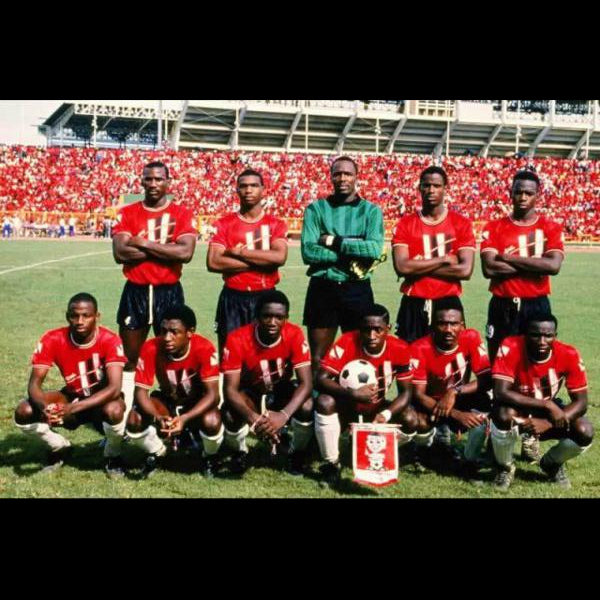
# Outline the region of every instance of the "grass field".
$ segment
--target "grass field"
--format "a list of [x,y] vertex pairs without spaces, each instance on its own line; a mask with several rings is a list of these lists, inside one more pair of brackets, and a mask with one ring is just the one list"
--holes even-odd
[[[343,437],[344,481],[339,491],[322,490],[314,479],[293,477],[285,472],[283,456],[270,463],[268,451],[253,440],[253,468],[240,480],[223,478],[207,481],[195,472],[197,465],[193,459],[177,456],[168,462],[169,469],[158,473],[147,482],[126,478],[116,481],[107,479],[102,472],[102,453],[98,445],[101,438],[96,432],[85,427],[66,434],[76,446],[72,464],[53,474],[40,474],[44,453],[43,447],[18,432],[12,423],[12,413],[18,400],[24,396],[29,372],[29,360],[36,342],[45,330],[65,325],[64,314],[68,297],[84,290],[97,296],[104,326],[116,330],[116,310],[124,280],[119,268],[113,262],[109,243],[88,241],[23,241],[0,242],[0,330],[4,332],[0,342],[0,497],[32,497],[65,498],[82,497],[333,498],[337,497],[458,498],[500,497],[491,487],[492,472],[484,471],[485,485],[475,486],[442,471],[416,476],[409,470],[401,470],[399,483],[380,490],[360,487],[351,482],[348,441]],[[596,391],[600,382],[600,354],[598,350],[597,296],[600,292],[600,254],[570,252],[560,275],[553,279],[552,307],[559,320],[559,338],[578,347],[586,363],[590,387],[590,401],[588,416],[597,429],[600,422],[600,412]],[[600,497],[600,446],[594,445],[585,455],[569,463],[568,470],[573,486],[571,491],[563,491],[546,482],[538,467],[517,463],[517,477],[507,496],[540,498],[563,497]],[[185,267],[183,281],[187,303],[197,312],[199,332],[217,342],[213,332],[214,310],[221,285],[221,279],[205,270],[206,246],[199,246],[193,262]],[[307,280],[298,248],[293,246],[279,286],[291,299],[291,321],[300,323]],[[477,263],[473,279],[466,284],[463,298],[469,325],[483,332],[489,295]],[[389,261],[376,271],[374,286],[376,299],[395,315],[399,302],[398,285]],[[53,368],[47,380],[52,387],[63,386],[58,371]],[[133,448],[126,448],[126,460],[136,464],[142,456]]]

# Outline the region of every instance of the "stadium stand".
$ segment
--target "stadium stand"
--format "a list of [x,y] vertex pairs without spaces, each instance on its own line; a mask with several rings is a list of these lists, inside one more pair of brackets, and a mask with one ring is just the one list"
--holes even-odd
[[[168,164],[172,175],[171,191],[176,198],[185,199],[205,222],[210,222],[236,204],[234,186],[236,174],[248,166],[264,173],[267,201],[272,213],[292,220],[290,230],[298,230],[306,203],[330,193],[328,170],[331,155],[290,153],[152,150],[79,148],[0,146],[0,216],[19,213],[24,222],[37,221],[56,224],[61,216],[78,213],[78,227],[89,234],[102,226],[89,223],[90,219],[101,223],[107,210],[122,201],[126,194],[141,194],[140,174],[144,163],[161,158]],[[600,236],[600,161],[528,157],[499,157],[451,156],[440,159],[449,176],[448,199],[454,209],[480,223],[502,216],[509,205],[509,185],[514,172],[523,168],[535,169],[543,182],[543,204],[539,211],[564,224],[568,239],[588,239]],[[359,182],[361,194],[380,205],[390,226],[406,210],[411,210],[419,203],[417,185],[420,171],[433,162],[429,155],[363,155],[354,155],[360,167]]]

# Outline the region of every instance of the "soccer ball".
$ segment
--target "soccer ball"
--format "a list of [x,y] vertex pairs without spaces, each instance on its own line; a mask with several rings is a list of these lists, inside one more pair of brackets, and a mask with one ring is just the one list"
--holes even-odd
[[339,379],[339,384],[345,388],[355,390],[365,385],[373,384],[377,384],[377,377],[375,367],[367,361],[360,359],[348,362],[342,369]]

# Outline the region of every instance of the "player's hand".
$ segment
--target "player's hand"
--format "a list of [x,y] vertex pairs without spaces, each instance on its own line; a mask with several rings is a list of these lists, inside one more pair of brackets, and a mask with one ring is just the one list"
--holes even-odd
[[171,420],[172,420],[170,416],[164,416],[163,415],[155,417],[155,421],[159,429],[160,433],[168,435],[171,425]]
[[433,414],[436,418],[448,417],[450,413],[454,407],[456,401],[457,393],[455,389],[448,389],[440,399],[437,403],[433,410]]
[[181,434],[185,425],[185,420],[180,416],[176,416],[166,421],[167,429],[161,431],[167,434],[168,437],[170,437]]
[[521,431],[528,433],[537,437],[539,437],[546,432],[552,429],[552,423],[546,419],[532,418],[531,417],[524,420],[520,427]]
[[129,238],[127,242],[127,245],[140,249],[144,249],[147,246],[148,240],[140,235],[136,235]]
[[244,247],[245,247],[242,243],[238,243],[236,246],[229,248],[225,250],[224,255],[230,257],[235,258],[239,258],[241,257],[241,253]]
[[368,384],[361,387],[355,390],[352,390],[352,396],[354,400],[361,402],[369,402],[373,403],[377,402],[378,398],[378,388],[377,384]]
[[448,254],[444,256],[444,264],[448,266],[453,266],[457,264],[458,264],[458,259],[457,255],[453,254]]
[[552,401],[548,401],[548,410],[552,423],[556,428],[561,429],[569,429],[569,420],[563,410]]
[[63,416],[64,412],[63,409],[63,405],[56,403],[50,403],[45,407],[44,411],[43,411],[47,421],[50,426],[58,426],[63,425]]
[[273,420],[274,413],[268,411],[259,417],[254,424],[254,431],[259,438],[265,441],[267,441],[273,444],[278,444],[280,441],[277,431],[276,425]]
[[476,427],[480,425],[486,421],[486,416],[482,413],[477,413],[469,411],[455,411],[454,417],[464,428],[469,429]]
[[377,424],[385,424],[389,421],[386,421],[385,417],[380,413],[377,413],[374,418],[372,422],[372,423]]
[[281,412],[277,411],[275,412],[270,412],[269,415],[270,420],[275,430],[275,432],[279,432],[286,424],[288,422],[288,418]]

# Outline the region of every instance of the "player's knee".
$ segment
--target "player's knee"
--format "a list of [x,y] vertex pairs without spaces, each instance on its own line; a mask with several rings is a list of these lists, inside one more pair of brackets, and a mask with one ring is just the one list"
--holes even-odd
[[222,419],[219,410],[215,409],[202,415],[201,420],[201,429],[204,434],[209,436],[213,436],[218,434],[221,428],[222,424]]
[[103,419],[111,425],[115,425],[119,423],[123,420],[124,416],[125,408],[123,403],[120,399],[109,402],[103,406]]
[[129,414],[126,425],[126,430],[132,433],[138,433],[143,431],[144,427],[143,420],[140,414],[136,410],[132,409]]
[[571,424],[571,438],[580,446],[584,447],[590,445],[592,442],[594,434],[594,430],[592,424],[586,419],[580,418]]
[[503,430],[508,430],[512,428],[514,418],[517,414],[515,410],[509,407],[505,406],[495,406],[492,412],[492,419],[494,424],[498,429]]
[[221,410],[221,415],[222,421],[228,431],[237,431],[243,426],[243,422],[241,418],[236,415],[229,406],[223,406]]
[[418,424],[418,417],[416,411],[409,407],[407,407],[396,416],[397,423],[401,425],[402,429],[405,433],[412,433],[417,430]]
[[15,411],[14,416],[15,422],[22,425],[27,424],[33,422],[34,416],[34,412],[30,404],[27,400],[22,400],[24,401],[20,402]]
[[337,412],[335,399],[331,396],[326,394],[322,394],[315,400],[315,409],[316,413],[324,415],[331,415]]
[[314,405],[312,398],[307,399],[293,415],[295,419],[301,422],[307,422],[312,421],[313,417]]
[[423,413],[416,413],[416,425],[415,430],[417,434],[421,434],[426,433],[432,430],[433,426],[430,420],[428,415]]

